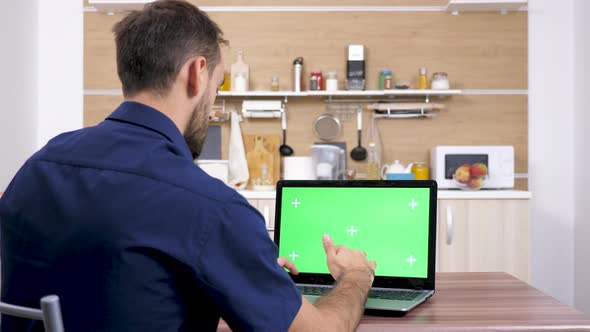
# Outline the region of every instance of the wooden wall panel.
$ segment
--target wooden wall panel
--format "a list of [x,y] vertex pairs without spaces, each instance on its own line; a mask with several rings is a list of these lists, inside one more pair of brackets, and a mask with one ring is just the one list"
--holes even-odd
[[[314,69],[337,70],[340,79],[344,78],[346,61],[346,45],[357,43],[366,45],[368,89],[375,89],[379,68],[392,68],[396,78],[409,81],[416,86],[418,67],[426,66],[431,74],[436,71],[448,71],[452,87],[462,89],[527,89],[527,23],[526,12],[513,12],[506,15],[495,13],[472,13],[455,16],[442,12],[257,12],[250,13],[225,12],[212,12],[211,17],[219,23],[231,45],[223,50],[226,68],[234,62],[237,49],[243,49],[247,63],[251,66],[251,83],[254,89],[269,89],[271,76],[279,76],[282,89],[292,89],[292,60],[298,56],[303,56],[307,73]],[[123,18],[122,14],[110,16],[102,13],[87,13],[85,17],[85,89],[116,89],[120,87],[116,72],[114,43],[111,30],[114,23]]]
[[[527,125],[528,121],[526,96],[464,96],[454,96],[446,102],[447,108],[437,113],[437,117],[425,119],[377,119],[383,150],[383,162],[390,163],[397,158],[404,164],[415,161],[430,161],[430,147],[437,145],[513,145],[515,149],[515,172],[520,173],[527,173],[528,165]],[[309,155],[309,145],[322,141],[313,134],[312,125],[317,116],[329,112],[323,102],[318,98],[302,99],[291,98],[288,107],[288,119],[287,142],[298,156]],[[123,100],[121,96],[85,96],[85,126],[94,125],[103,120]],[[350,149],[356,146],[356,121],[342,121],[342,134],[333,141],[346,142],[348,168],[355,169],[359,172],[365,172],[366,163],[353,161],[350,157]],[[241,124],[242,134],[281,134],[280,121],[276,119],[246,119]],[[220,123],[222,127],[222,157],[227,159],[230,127],[228,122]],[[229,110],[239,110],[240,104],[234,100],[227,104]],[[364,111],[364,131],[368,128],[370,112]],[[362,138],[366,148],[365,131]]]
[[[527,12],[519,12],[502,15],[495,13],[472,13],[455,16],[442,12],[254,12],[250,13],[212,12],[211,17],[219,23],[232,46],[223,50],[226,68],[234,61],[237,49],[244,49],[246,60],[250,65],[253,89],[262,90],[268,89],[271,76],[279,76],[282,89],[291,89],[292,59],[300,55],[305,58],[305,69],[337,70],[340,80],[344,76],[346,44],[361,43],[367,46],[368,89],[375,89],[378,69],[385,67],[393,69],[396,77],[416,84],[416,74],[419,67],[426,66],[430,73],[437,71],[447,71],[453,88],[466,89],[527,89]],[[429,148],[435,145],[460,144],[501,144],[514,145],[516,150],[516,173],[527,173],[528,136],[527,97],[506,95],[458,95],[443,101],[447,107],[434,119],[378,119],[384,150],[384,162],[400,159],[404,163],[421,160],[429,161]],[[85,13],[85,89],[120,89],[116,73],[112,25],[122,18],[122,14],[108,16],[102,13]],[[323,98],[288,98],[288,144],[295,148],[295,155],[306,155],[311,144],[317,140],[312,131],[312,123],[317,116],[327,111]],[[107,116],[122,100],[122,96],[96,96],[86,95],[84,126],[96,124]],[[280,134],[280,120],[244,120],[241,131],[246,134]],[[343,121],[343,135],[335,140],[347,142],[348,152],[356,145],[356,126],[354,121]],[[229,134],[229,123],[222,123],[222,156],[226,159]],[[348,157],[349,167],[364,173],[364,163],[355,162]],[[241,98],[229,98],[228,109],[240,109]],[[517,189],[527,189],[526,179],[517,179]],[[229,0],[220,5],[241,5],[241,0]],[[365,111],[365,130],[368,124],[369,112]],[[313,5],[314,0],[306,0],[302,5]],[[214,5],[204,0],[201,5]],[[363,4],[366,5],[394,5],[388,4]]]

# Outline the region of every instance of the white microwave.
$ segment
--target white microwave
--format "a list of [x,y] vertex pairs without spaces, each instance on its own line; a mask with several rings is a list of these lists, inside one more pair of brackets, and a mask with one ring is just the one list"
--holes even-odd
[[431,149],[431,178],[437,182],[438,188],[447,189],[459,188],[459,186],[453,179],[453,174],[458,167],[464,164],[484,163],[488,169],[488,177],[484,182],[483,188],[492,189],[499,189],[514,188],[514,172],[515,158],[513,146],[436,146]]

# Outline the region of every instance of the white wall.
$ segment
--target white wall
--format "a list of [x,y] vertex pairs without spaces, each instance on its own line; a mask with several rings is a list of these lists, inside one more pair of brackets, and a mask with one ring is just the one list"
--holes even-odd
[[5,189],[13,176],[22,164],[34,151],[37,145],[37,93],[38,89],[37,70],[37,23],[37,1],[30,1],[4,1],[0,13],[0,40],[2,44],[2,50],[0,54],[0,98],[1,102],[0,115],[0,192]]
[[531,284],[567,304],[573,305],[574,265],[574,129],[574,75],[574,41],[573,36],[574,0],[529,0],[529,188],[532,192],[530,229],[531,233]]
[[39,4],[38,21],[38,88],[37,149],[46,144],[48,140],[60,133],[82,128],[83,124],[83,1],[52,1],[40,0]]
[[575,29],[574,33],[575,47],[574,63],[575,67],[575,87],[574,112],[575,130],[574,159],[575,210],[575,304],[576,308],[590,315],[590,188],[590,101],[588,97],[590,90],[590,22],[590,0],[576,0],[575,7]]
[[0,191],[4,191],[16,172],[27,158],[46,143],[52,137],[64,131],[81,128],[83,123],[83,1],[48,1],[28,0],[26,1],[5,1],[0,12],[0,38],[3,48],[0,54],[0,93],[2,104],[0,111]]

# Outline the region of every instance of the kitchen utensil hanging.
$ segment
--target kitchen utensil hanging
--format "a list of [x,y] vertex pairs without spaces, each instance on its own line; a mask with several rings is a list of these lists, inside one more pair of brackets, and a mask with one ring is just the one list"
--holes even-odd
[[328,113],[333,114],[341,121],[349,121],[353,119],[358,110],[362,110],[362,106],[358,104],[345,104],[327,103],[326,106]]
[[279,146],[280,155],[283,156],[291,156],[293,153],[293,149],[289,146],[286,143],[286,131],[287,127],[286,118],[286,112],[283,110],[281,118],[282,130],[282,136],[283,134],[282,143],[280,147]]
[[365,160],[367,156],[367,150],[361,145],[362,127],[362,111],[360,108],[357,112],[357,120],[358,142],[358,146],[354,147],[351,151],[351,157],[353,160],[360,161]]
[[333,140],[341,134],[341,122],[336,116],[332,114],[325,113],[320,115],[314,120],[313,127],[314,134],[318,137],[323,140]]
[[439,109],[444,109],[444,105],[440,104],[426,103],[375,103],[367,106],[367,108],[375,111],[374,117],[379,118],[406,118],[429,117],[435,116],[436,115],[430,112]]

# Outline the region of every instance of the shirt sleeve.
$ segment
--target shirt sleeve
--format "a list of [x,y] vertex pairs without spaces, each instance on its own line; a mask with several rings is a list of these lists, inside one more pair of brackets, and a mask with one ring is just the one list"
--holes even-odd
[[223,318],[233,330],[246,331],[287,331],[301,306],[301,294],[285,270],[277,264],[278,249],[268,235],[262,215],[243,198],[236,193],[230,202],[226,203],[222,210],[220,218],[212,228],[210,235],[198,259],[198,277],[203,283],[205,291],[220,309]]

